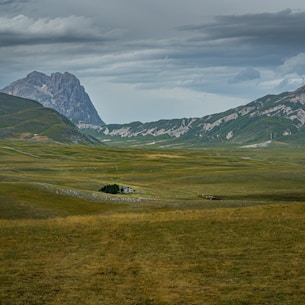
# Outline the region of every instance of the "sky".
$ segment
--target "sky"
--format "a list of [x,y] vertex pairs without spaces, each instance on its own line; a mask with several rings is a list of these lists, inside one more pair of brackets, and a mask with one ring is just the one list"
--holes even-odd
[[0,0],[0,89],[36,70],[49,75],[55,72],[69,72],[78,77],[101,117],[107,124],[137,121],[147,122],[165,119],[199,117],[227,110],[250,102],[267,94],[276,94],[286,91],[292,91],[304,85],[305,65],[305,0],[299,0],[204,0],[64,0]]

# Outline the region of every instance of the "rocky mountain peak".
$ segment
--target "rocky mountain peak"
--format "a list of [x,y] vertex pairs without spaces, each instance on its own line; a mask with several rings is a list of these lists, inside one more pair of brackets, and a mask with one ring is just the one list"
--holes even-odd
[[51,81],[52,81],[55,83],[63,83],[61,84],[69,83],[73,83],[80,86],[80,82],[77,77],[72,74],[71,74],[67,72],[62,73],[58,72],[54,73],[52,73],[50,77]]
[[46,75],[40,72],[36,71],[33,71],[27,75],[26,78],[36,78],[47,77]]
[[[28,84],[37,85],[41,85],[47,83],[49,81],[49,77],[41,72],[33,71],[26,76],[25,80],[26,80],[30,83]],[[17,82],[19,82],[18,79]]]
[[1,90],[2,92],[21,97],[35,100],[41,103],[43,106],[54,109],[68,118],[75,124],[87,124],[100,126],[104,125],[104,123],[99,116],[87,93],[76,76],[67,72],[63,73],[57,72],[48,76],[41,72],[33,71],[24,78],[16,81]]

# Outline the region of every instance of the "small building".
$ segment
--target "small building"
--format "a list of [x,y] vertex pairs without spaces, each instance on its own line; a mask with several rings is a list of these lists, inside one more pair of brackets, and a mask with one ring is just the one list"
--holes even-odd
[[120,190],[120,192],[126,194],[130,193],[134,193],[136,191],[132,188],[127,186],[122,186]]

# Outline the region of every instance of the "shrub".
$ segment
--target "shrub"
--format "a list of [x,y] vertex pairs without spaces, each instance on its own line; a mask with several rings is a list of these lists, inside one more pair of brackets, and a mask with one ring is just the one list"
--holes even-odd
[[111,185],[108,184],[108,185],[103,186],[99,191],[107,193],[116,194],[117,194],[120,192],[120,188],[119,185],[115,184]]

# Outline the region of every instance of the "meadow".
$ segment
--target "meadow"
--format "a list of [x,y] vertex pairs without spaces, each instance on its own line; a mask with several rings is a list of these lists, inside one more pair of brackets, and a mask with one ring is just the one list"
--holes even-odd
[[[146,305],[151,304],[176,305],[231,304],[303,304],[305,299],[305,193],[304,189],[305,173],[305,148],[276,145],[272,147],[252,149],[237,148],[176,149],[100,147],[14,141],[0,143],[0,305],[43,304],[107,304]],[[97,191],[104,185],[109,183],[130,186],[136,190],[135,194],[117,195],[105,194]],[[213,195],[222,200],[205,200],[203,195]]]

